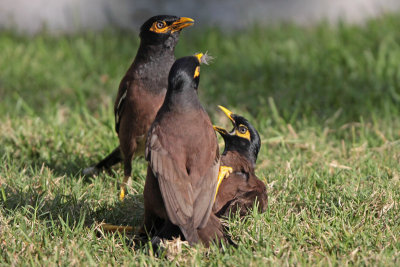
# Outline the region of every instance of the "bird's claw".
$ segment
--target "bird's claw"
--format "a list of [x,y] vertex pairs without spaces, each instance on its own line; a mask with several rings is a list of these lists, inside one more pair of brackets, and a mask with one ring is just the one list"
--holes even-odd
[[123,187],[120,189],[119,200],[122,201],[123,201],[125,197],[125,187]]
[[219,171],[218,180],[219,184],[221,180],[221,183],[224,178],[228,178],[228,177],[233,171],[232,167],[224,166],[220,166]]
[[217,186],[214,198],[214,202],[215,201],[218,191],[219,187],[222,182],[222,181],[224,178],[228,178],[231,173],[232,173],[233,169],[231,167],[225,166],[220,166],[219,171],[218,177]]

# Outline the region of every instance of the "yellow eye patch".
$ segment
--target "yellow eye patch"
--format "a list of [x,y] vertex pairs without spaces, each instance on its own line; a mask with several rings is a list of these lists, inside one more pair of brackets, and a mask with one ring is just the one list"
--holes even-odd
[[199,76],[200,74],[200,66],[197,66],[195,70],[194,77],[195,78]]
[[170,30],[168,26],[167,28],[165,21],[157,21],[153,23],[150,29],[150,31],[152,31],[158,33],[165,33],[169,31]]
[[[239,137],[244,138],[250,141],[251,141],[251,138],[250,133],[248,129],[245,125],[241,124],[240,124],[238,128],[235,131],[235,135]],[[238,129],[245,129],[243,130],[239,131],[241,130]]]

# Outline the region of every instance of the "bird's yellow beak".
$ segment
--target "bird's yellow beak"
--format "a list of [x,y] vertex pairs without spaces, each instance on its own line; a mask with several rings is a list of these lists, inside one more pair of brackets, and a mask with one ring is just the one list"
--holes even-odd
[[226,135],[228,134],[227,130],[221,127],[216,126],[214,125],[213,127],[215,131],[219,132],[221,135]]
[[[232,112],[226,108],[220,105],[217,105],[232,122],[234,126],[235,125],[235,121],[233,117],[232,118],[233,113],[234,112]],[[221,127],[215,126],[213,126],[214,130],[218,132],[222,135],[229,135],[229,132],[225,129]]]
[[204,55],[203,53],[198,53],[194,55],[198,60],[200,64],[202,61],[201,60]]
[[225,113],[225,114],[235,125],[235,121],[232,117],[233,112],[232,112],[226,108],[220,105],[217,106]]
[[175,32],[180,30],[186,27],[192,26],[194,24],[194,20],[190,18],[186,17],[180,17],[177,21],[173,22],[170,27],[172,32]]

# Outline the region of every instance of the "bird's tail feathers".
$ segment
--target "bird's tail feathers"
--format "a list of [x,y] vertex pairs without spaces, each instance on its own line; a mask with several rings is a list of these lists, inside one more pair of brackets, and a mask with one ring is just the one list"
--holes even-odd
[[192,224],[188,226],[181,226],[180,228],[186,240],[187,241],[188,241],[190,245],[194,245],[198,243],[200,238],[199,237],[197,230],[193,227],[193,224]]

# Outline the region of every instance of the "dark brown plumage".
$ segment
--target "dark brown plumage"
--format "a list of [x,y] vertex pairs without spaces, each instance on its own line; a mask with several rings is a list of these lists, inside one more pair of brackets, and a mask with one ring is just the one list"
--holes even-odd
[[123,199],[125,194],[125,185],[131,175],[132,168],[131,163],[133,156],[143,155],[146,135],[164,99],[167,89],[167,79],[170,68],[175,60],[174,51],[181,29],[193,24],[193,20],[189,18],[162,15],[152,17],[143,24],[140,30],[140,34],[141,42],[135,59],[120,83],[118,92],[114,107],[115,119],[115,129],[118,134],[120,145],[109,155],[93,167],[87,168],[83,171],[85,175],[96,173],[103,168],[109,168],[122,160],[124,164],[124,181],[122,184],[120,198]]
[[199,54],[197,56],[185,57],[177,60],[172,67],[168,79],[168,89],[165,100],[156,117],[149,131],[146,143],[146,158],[149,164],[144,191],[145,217],[144,228],[157,238],[170,238],[182,232],[185,239],[192,245],[200,241],[207,246],[216,237],[223,239],[222,227],[220,221],[211,212],[216,190],[219,167],[219,155],[217,139],[208,115],[198,100],[197,90],[199,81],[200,64],[206,56]]
[[231,173],[226,175],[226,177],[220,177],[218,191],[215,202],[213,207],[213,211],[218,217],[227,216],[231,213],[235,213],[239,210],[241,216],[247,215],[256,201],[259,212],[264,212],[267,207],[268,198],[265,184],[256,177],[254,169],[261,144],[259,135],[257,131],[244,117],[234,114],[225,108],[220,106],[220,107],[231,121],[234,127],[231,133],[222,128],[214,126],[214,129],[221,134],[225,142],[225,148],[221,158],[221,168],[230,167]]

